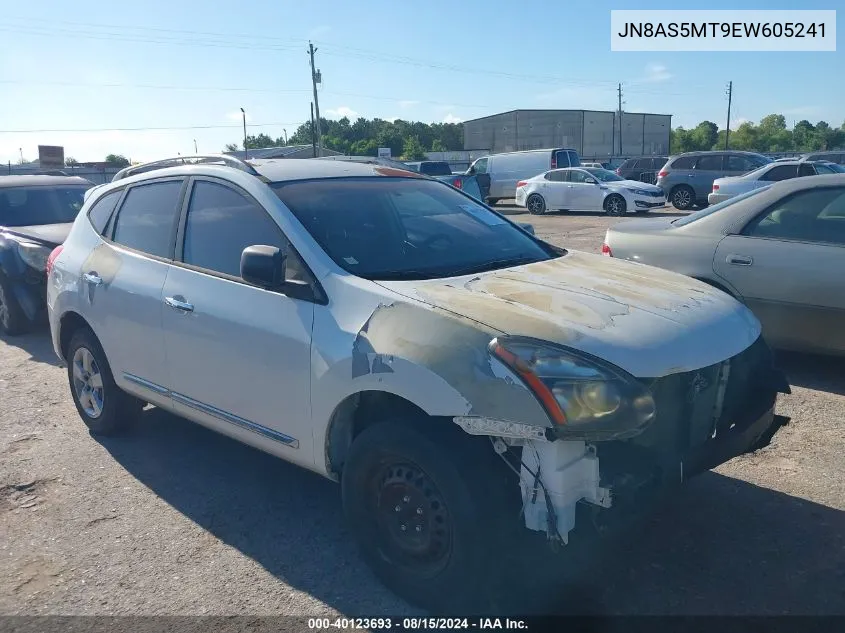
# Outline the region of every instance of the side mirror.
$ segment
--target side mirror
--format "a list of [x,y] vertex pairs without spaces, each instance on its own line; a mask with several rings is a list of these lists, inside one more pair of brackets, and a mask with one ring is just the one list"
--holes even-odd
[[244,249],[241,256],[240,269],[241,276],[244,281],[263,288],[275,290],[281,289],[284,285],[285,279],[285,271],[286,255],[283,251],[276,247],[265,245],[253,245]]
[[597,180],[595,179],[588,179],[587,182],[589,184],[599,184]]

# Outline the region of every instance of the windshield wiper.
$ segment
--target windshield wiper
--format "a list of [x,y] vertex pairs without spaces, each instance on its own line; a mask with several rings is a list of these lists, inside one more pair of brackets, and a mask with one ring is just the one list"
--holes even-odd
[[452,276],[458,276],[514,266],[542,261],[532,256],[521,256],[517,257],[497,259],[477,264],[445,271],[445,275]]

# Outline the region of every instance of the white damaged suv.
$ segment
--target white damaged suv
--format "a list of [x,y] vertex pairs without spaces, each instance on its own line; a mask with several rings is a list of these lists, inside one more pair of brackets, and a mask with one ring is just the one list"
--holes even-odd
[[775,369],[757,320],[745,307],[721,291],[676,273],[551,246],[458,190],[433,179],[384,166],[320,160],[258,160],[246,163],[222,156],[172,160],[128,168],[89,196],[67,239],[49,258],[48,305],[54,351],[66,361],[71,394],[82,420],[95,435],[122,431],[147,402],[342,483],[344,513],[367,561],[386,584],[409,601],[432,608],[470,608],[486,596],[509,540],[534,534],[563,546],[583,520],[611,523],[644,507],[640,500],[671,488],[690,476],[765,444],[785,420],[773,414],[777,393],[789,390],[782,374]]

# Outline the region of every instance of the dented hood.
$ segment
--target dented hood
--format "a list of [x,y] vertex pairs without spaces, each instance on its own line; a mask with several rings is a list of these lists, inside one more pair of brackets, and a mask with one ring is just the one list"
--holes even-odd
[[381,285],[403,296],[425,302],[503,334],[526,336],[549,341],[592,354],[614,364],[637,377],[657,377],[712,365],[741,352],[760,336],[760,324],[747,308],[723,292],[688,277],[645,265],[570,250],[567,255],[553,260],[455,278],[414,281],[381,281]]

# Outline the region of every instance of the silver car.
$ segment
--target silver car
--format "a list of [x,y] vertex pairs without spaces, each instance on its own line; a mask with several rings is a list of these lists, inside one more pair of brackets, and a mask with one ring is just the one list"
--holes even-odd
[[744,175],[736,177],[725,177],[716,179],[713,183],[712,191],[708,196],[708,204],[717,204],[742,193],[758,188],[767,186],[773,183],[798,177],[824,174],[845,173],[845,168],[833,163],[818,161],[792,160],[778,160]]
[[474,199],[437,180],[385,166],[333,160],[259,160],[246,163],[227,157],[219,163],[143,165],[91,193],[65,242],[49,256],[48,305],[54,350],[67,364],[69,390],[79,414],[93,434],[123,431],[146,402],[342,483],[343,513],[367,560],[381,579],[407,600],[440,611],[479,612],[502,581],[537,590],[509,567],[524,540],[579,550],[581,540],[568,540],[576,525],[605,527],[645,507],[647,497],[676,489],[679,481],[765,444],[783,422],[773,413],[777,392],[788,389],[749,310],[719,290],[674,273],[558,248],[544,243]]
[[749,306],[762,323],[764,335],[773,346],[786,349],[841,355],[845,354],[845,187],[845,173],[796,178],[745,193],[683,218],[635,220],[618,223],[608,230],[602,250],[606,255],[660,267],[691,276],[722,289]]

